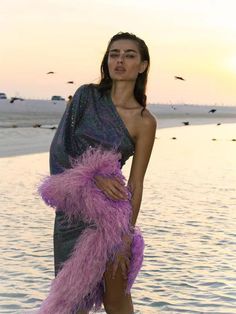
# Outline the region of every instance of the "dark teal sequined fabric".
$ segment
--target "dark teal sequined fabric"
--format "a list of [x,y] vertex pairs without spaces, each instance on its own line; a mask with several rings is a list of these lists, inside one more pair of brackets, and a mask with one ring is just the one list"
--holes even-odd
[[[89,85],[84,85],[78,88],[74,95],[71,103],[67,108],[60,122],[57,130],[50,147],[50,170],[51,174],[57,174],[63,172],[65,168],[70,168],[71,164],[71,159],[78,157],[90,147],[102,146],[106,149],[114,149],[121,153],[121,167],[125,162],[134,152],[134,143],[126,128],[123,121],[116,110],[109,93],[102,96],[95,85],[91,84]],[[66,222],[63,212],[57,209],[55,218],[54,233],[54,257],[55,275],[56,275],[73,250],[75,243],[85,229],[89,226],[82,221],[74,221],[73,224]]]
[[50,170],[51,174],[56,174],[62,172],[66,168],[70,168],[70,157],[74,158],[78,157],[86,150],[90,147],[102,146],[106,149],[114,149],[121,153],[121,166],[123,166],[125,162],[134,152],[134,143],[123,121],[119,115],[111,99],[110,93],[103,95],[99,92],[97,86],[93,84],[88,85],[84,85],[77,89],[74,95],[71,103],[64,113],[53,140],[50,149]]

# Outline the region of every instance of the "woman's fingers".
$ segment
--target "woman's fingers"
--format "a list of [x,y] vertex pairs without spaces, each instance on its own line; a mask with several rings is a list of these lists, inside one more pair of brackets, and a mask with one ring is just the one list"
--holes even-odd
[[114,179],[114,186],[119,193],[120,197],[124,197],[122,198],[127,199],[127,194],[126,190],[125,185],[120,183],[117,178],[115,181]]
[[122,274],[125,280],[126,278],[127,280],[128,275],[129,265],[130,265],[130,261],[128,257],[123,256],[121,259],[115,259],[114,263],[113,261],[113,266],[112,277],[114,280],[118,267],[120,266]]
[[115,277],[115,275],[117,271],[119,263],[117,260],[116,258],[113,264],[112,277],[113,280]]
[[106,191],[108,190],[103,190],[103,191],[107,197],[113,200],[120,200],[121,199],[120,196],[115,193],[111,190]]
[[123,263],[121,264],[122,272],[124,279],[127,279],[128,277],[128,273],[130,265],[130,261],[129,257],[126,257]]
[[127,199],[127,196],[123,187],[123,191],[118,187],[116,182],[109,182],[102,190],[104,191],[107,196],[115,200],[119,200],[123,199],[123,200]]
[[127,269],[126,264],[127,263],[123,262],[120,264],[122,273],[124,279],[127,279]]
[[124,189],[122,190],[118,187],[116,185],[112,185],[110,188],[110,190],[117,200],[118,199],[125,199],[123,200],[127,199],[127,196]]
[[121,199],[125,200],[128,198],[127,195],[124,183],[122,182],[117,178],[108,178],[100,176],[96,176],[95,179],[96,184],[98,188],[102,190],[108,197],[114,200],[121,200]]

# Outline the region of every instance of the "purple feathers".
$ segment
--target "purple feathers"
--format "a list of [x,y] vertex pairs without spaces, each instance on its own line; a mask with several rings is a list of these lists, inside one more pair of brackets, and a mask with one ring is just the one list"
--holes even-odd
[[122,236],[129,233],[133,238],[132,247],[131,251],[132,255],[128,277],[128,281],[126,292],[129,293],[133,283],[142,265],[144,245],[143,239],[139,230],[135,229],[134,234],[131,230],[130,219],[132,209],[130,200],[124,201],[114,201],[106,197],[95,185],[94,180],[94,175],[114,176],[125,182],[125,179],[121,172],[119,160],[120,155],[113,151],[105,151],[100,148],[95,149],[91,148],[83,154],[81,158],[73,163],[73,167],[60,174],[47,177],[43,182],[39,188],[39,192],[47,205],[63,211],[69,220],[79,216],[85,222],[92,223],[92,227],[88,227],[78,239],[71,257],[65,262],[61,270],[53,281],[51,287],[49,295],[42,304],[38,313],[49,314],[56,313],[61,314],[76,313],[80,309],[92,310],[96,311],[101,307],[103,290],[103,275],[105,271],[107,262],[112,259],[117,250],[122,247]]

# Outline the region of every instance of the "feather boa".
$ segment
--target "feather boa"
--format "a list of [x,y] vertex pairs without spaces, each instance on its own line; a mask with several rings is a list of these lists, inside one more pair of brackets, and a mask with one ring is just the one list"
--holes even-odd
[[117,177],[125,183],[125,179],[121,172],[119,160],[120,156],[117,152],[111,151],[105,151],[100,148],[89,148],[78,160],[73,162],[72,168],[66,169],[63,173],[46,177],[39,187],[39,193],[46,204],[57,209],[63,210],[68,220],[72,220],[77,217],[81,217],[83,221],[91,224],[91,227],[86,228],[76,243],[72,254],[64,264],[62,268],[56,277],[52,282],[50,292],[48,296],[43,302],[37,314],[73,314],[80,310],[97,310],[101,307],[103,291],[103,276],[106,269],[106,264],[114,258],[116,251],[122,249],[122,235],[127,234],[133,237],[131,249],[131,259],[126,290],[126,293],[129,293],[133,283],[142,265],[144,245],[143,239],[141,233],[136,227],[134,232],[129,224],[132,210],[130,200],[124,200],[114,201],[106,197],[104,193],[96,187],[94,180],[95,175]]

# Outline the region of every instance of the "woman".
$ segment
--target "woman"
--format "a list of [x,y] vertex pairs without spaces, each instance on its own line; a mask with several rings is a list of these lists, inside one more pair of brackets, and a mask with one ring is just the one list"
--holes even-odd
[[[90,149],[98,146],[106,151],[112,149],[120,153],[120,163],[122,167],[126,160],[133,155],[132,164],[128,181],[128,185],[131,196],[130,200],[132,209],[130,220],[130,225],[134,227],[138,216],[142,197],[144,175],[146,171],[154,142],[156,127],[156,120],[146,108],[146,97],[145,93],[149,66],[149,56],[148,49],[143,40],[130,33],[119,33],[112,37],[109,43],[101,65],[101,82],[97,85],[93,84],[81,86],[76,92],[60,123],[50,148],[50,165],[51,175],[61,174],[72,166],[74,160],[81,156]],[[103,275],[102,300],[107,314],[129,314],[134,313],[131,295],[125,292],[130,261],[132,239],[129,234],[124,234],[122,238],[123,244],[122,249],[117,249],[114,257],[106,265],[106,269]],[[57,209],[55,222],[54,239],[55,272],[57,276],[62,272],[76,244],[86,229],[93,228],[90,224],[79,217],[71,223],[65,220],[63,210]],[[110,200],[114,202],[124,202],[128,200],[127,190],[121,178],[96,174],[94,178],[96,186]],[[78,306],[79,314],[86,314],[91,307]]]

